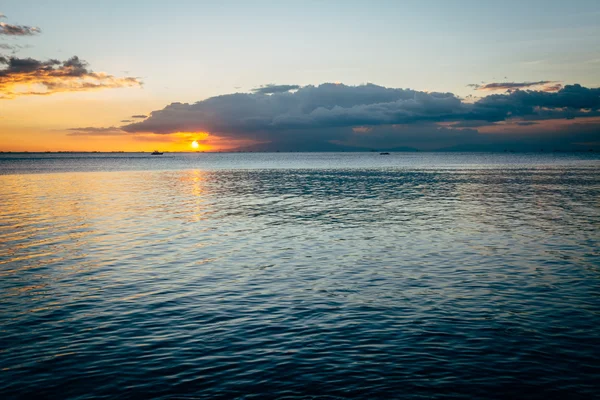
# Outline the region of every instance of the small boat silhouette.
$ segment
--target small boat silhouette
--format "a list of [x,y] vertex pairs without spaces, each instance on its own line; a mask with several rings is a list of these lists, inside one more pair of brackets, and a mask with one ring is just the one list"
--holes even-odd
[[390,155],[390,153],[388,152],[381,152],[380,155]]
[[162,152],[158,152],[156,149],[155,151],[150,154],[153,155],[163,155],[163,154]]

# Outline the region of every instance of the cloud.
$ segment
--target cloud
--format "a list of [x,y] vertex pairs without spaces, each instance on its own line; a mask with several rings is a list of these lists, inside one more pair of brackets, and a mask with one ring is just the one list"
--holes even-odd
[[562,89],[564,85],[560,84],[551,84],[553,85],[545,86],[545,87],[540,90],[542,90],[546,92],[556,92]]
[[483,120],[462,120],[464,121],[454,122],[450,125],[453,128],[476,128],[485,126],[489,126],[494,124],[494,122],[487,121]]
[[125,120],[121,120],[120,122],[125,123],[130,123],[135,121],[128,119],[123,119]]
[[554,92],[542,90],[516,90],[501,94],[490,94],[472,102],[466,102],[451,93],[426,92],[409,89],[388,88],[372,84],[354,86],[327,83],[317,86],[305,86],[293,92],[283,91],[266,95],[262,93],[237,93],[213,97],[194,103],[173,103],[160,110],[152,111],[146,120],[121,126],[124,131],[132,134],[147,133],[168,135],[180,132],[209,132],[211,136],[227,141],[244,141],[279,144],[287,149],[302,148],[307,144],[341,144],[367,147],[371,143],[377,143],[377,147],[410,145],[421,148],[433,148],[437,146],[452,146],[467,142],[474,143],[481,139],[480,130],[530,128],[522,131],[524,135],[530,134],[532,124],[539,121],[591,118],[600,116],[600,88],[587,88],[580,85],[567,85]]
[[0,56],[0,65],[6,65],[5,69],[0,69],[0,98],[8,99],[26,95],[48,95],[63,92],[71,92],[97,90],[110,88],[133,87],[139,87],[143,83],[136,77],[118,77],[100,72],[94,72],[88,68],[88,64],[76,56],[64,61],[53,59],[41,61],[30,58],[4,57]]
[[480,118],[490,120],[496,119],[500,120],[509,117],[529,117],[533,119],[550,119],[593,116],[597,115],[600,108],[600,88],[588,88],[577,84],[565,86],[556,92],[525,90],[518,90],[505,94],[494,94],[482,98],[474,104],[473,115],[479,114],[487,118]]
[[124,126],[125,130],[131,132],[149,132],[165,134],[186,131],[203,131],[234,135],[267,134],[273,136],[284,130],[306,130],[339,127],[371,126],[425,122],[480,121],[495,122],[510,118],[528,116],[541,119],[592,116],[600,106],[600,89],[591,89],[576,85],[568,85],[556,92],[518,90],[504,94],[495,94],[484,97],[473,103],[466,103],[451,93],[424,92],[407,89],[394,89],[370,84],[358,86],[350,86],[334,84],[323,84],[319,86],[306,86],[293,93],[285,92],[270,95],[239,93],[214,97],[191,104],[174,102],[163,109],[152,112],[147,120]]
[[528,88],[538,86],[543,86],[547,85],[552,84],[552,89],[557,87],[560,89],[561,85],[557,84],[557,82],[551,81],[539,81],[535,82],[499,82],[483,84],[468,84],[467,86],[475,89],[476,90],[491,91],[508,90],[512,90]]
[[[111,126],[109,127],[79,127],[66,129],[68,130],[67,136],[74,137],[92,137],[101,138],[122,137],[126,136],[136,141],[145,142],[178,142],[182,141],[181,135],[168,135],[146,134],[130,134],[124,131],[119,126]],[[187,141],[185,143],[189,142],[189,138],[186,137]]]
[[0,19],[5,19],[6,17],[6,15],[1,13],[0,14]]
[[[169,143],[180,143],[182,142],[181,138],[171,136],[161,135],[154,135],[136,135],[132,137],[133,140],[141,142],[151,142],[158,143],[156,142]],[[183,143],[190,143],[188,141]]]
[[366,126],[358,126],[352,128],[353,132],[358,133],[368,133],[372,131],[373,129],[373,128]]
[[143,115],[139,114],[141,115],[132,115],[131,118],[142,119],[148,118],[147,117],[147,115]]
[[13,36],[30,36],[35,35],[41,33],[41,29],[37,27],[33,27],[25,25],[17,25],[9,24],[4,22],[0,22],[0,35]]
[[112,126],[110,127],[89,127],[71,128],[66,130],[73,132],[67,134],[67,136],[122,136],[128,134],[118,127]]
[[370,84],[358,86],[350,86],[326,83],[319,86],[306,86],[293,93],[288,92],[274,93],[269,96],[256,93],[239,93],[214,97],[193,104],[173,103],[162,110],[155,111],[144,121],[125,126],[124,129],[131,132],[152,132],[165,134],[184,131],[204,131],[235,135],[245,134],[274,136],[283,130],[342,127],[408,123],[418,121],[433,121],[456,118],[468,112],[468,106],[451,93],[428,93],[405,89],[392,89]]
[[283,85],[267,84],[257,88],[251,89],[251,92],[259,94],[270,94],[288,92],[292,90],[296,90],[300,88],[300,85]]
[[526,126],[537,125],[540,123],[533,121],[520,121],[516,123],[516,124],[520,126]]
[[478,141],[480,136],[476,129],[455,129],[451,126],[439,126],[433,123],[425,123],[415,124],[383,125],[372,127],[368,133],[358,133],[353,135],[349,135],[340,140],[335,140],[334,143],[341,144],[358,148],[377,149],[390,149],[402,147],[406,147],[415,148],[423,150],[432,150],[443,147],[447,147],[467,142],[468,143]]
[[0,50],[6,50],[11,51],[12,54],[16,54],[19,51],[26,48],[30,48],[32,46],[28,45],[11,45],[3,43],[0,43]]

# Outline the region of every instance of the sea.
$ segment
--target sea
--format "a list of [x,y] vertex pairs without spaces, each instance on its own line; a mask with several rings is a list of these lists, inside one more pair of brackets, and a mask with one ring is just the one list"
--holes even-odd
[[231,399],[410,399],[455,398],[592,399],[600,395],[600,153],[391,153],[166,153],[162,156],[122,153],[0,154],[0,399]]

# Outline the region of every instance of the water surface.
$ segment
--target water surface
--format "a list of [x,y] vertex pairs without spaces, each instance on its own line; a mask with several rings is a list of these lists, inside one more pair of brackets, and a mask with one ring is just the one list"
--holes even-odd
[[0,155],[0,393],[3,398],[113,398],[117,397],[196,398],[429,398],[441,395],[455,397],[593,398],[599,392],[600,360],[600,156],[592,154],[342,154],[167,154],[161,157],[138,154]]

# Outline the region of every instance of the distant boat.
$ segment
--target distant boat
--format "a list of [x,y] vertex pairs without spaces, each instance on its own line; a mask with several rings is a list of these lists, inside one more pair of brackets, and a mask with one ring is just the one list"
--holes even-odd
[[380,155],[390,155],[390,153],[388,152],[381,152]]
[[155,151],[150,154],[153,155],[163,155],[163,154],[162,152],[158,152],[156,149]]

